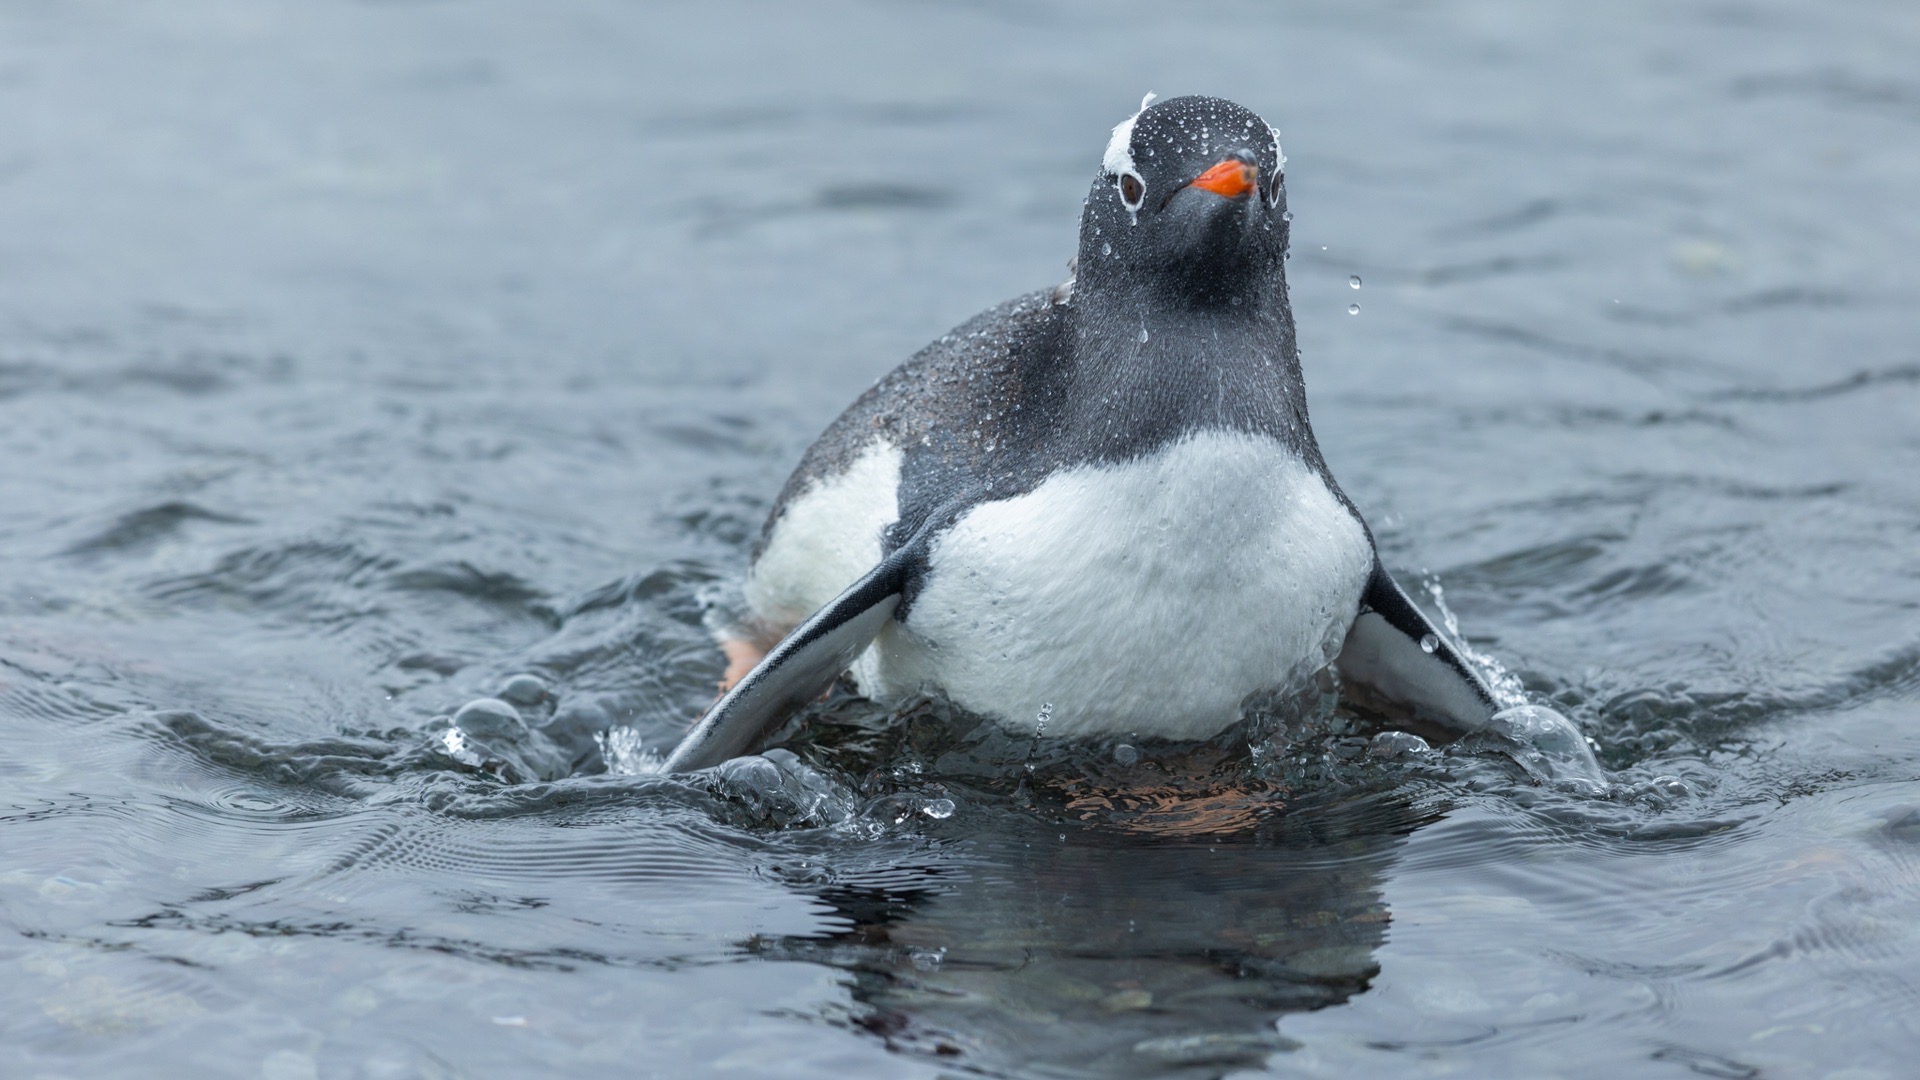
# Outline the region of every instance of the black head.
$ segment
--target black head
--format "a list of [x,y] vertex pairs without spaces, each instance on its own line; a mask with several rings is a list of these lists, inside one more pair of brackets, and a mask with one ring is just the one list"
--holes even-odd
[[1076,293],[1089,290],[1113,294],[1147,290],[1164,299],[1208,307],[1283,292],[1287,216],[1278,133],[1258,115],[1228,100],[1190,95],[1151,104],[1151,94],[1141,111],[1116,127],[1087,200],[1081,226]]

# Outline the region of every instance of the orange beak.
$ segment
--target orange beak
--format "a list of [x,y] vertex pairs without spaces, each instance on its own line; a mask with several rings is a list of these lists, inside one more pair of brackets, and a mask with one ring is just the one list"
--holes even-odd
[[1189,186],[1200,188],[1228,198],[1239,198],[1254,190],[1257,185],[1258,167],[1235,158],[1228,158],[1211,167],[1191,182]]

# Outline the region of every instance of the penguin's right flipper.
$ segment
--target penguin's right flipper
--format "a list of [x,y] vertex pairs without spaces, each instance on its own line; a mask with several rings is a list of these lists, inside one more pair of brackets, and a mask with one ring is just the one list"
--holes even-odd
[[1366,697],[1411,711],[1416,718],[1468,733],[1482,729],[1500,708],[1486,682],[1464,657],[1458,647],[1414,605],[1376,557],[1374,568],[1364,591],[1359,612],[1335,664],[1344,683],[1354,685]]
[[667,759],[664,770],[675,773],[706,768],[749,752],[795,709],[822,695],[882,630],[900,602],[917,549],[910,545],[896,552],[793,630],[707,712]]

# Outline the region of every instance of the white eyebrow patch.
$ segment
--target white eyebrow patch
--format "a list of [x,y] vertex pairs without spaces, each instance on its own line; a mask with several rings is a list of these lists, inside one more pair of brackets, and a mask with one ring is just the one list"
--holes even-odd
[[1132,115],[1113,128],[1111,137],[1102,160],[1103,169],[1109,176],[1118,176],[1128,172],[1136,173],[1130,147],[1132,132],[1139,115],[1149,106],[1156,96],[1153,92],[1148,92],[1142,99],[1139,109]]

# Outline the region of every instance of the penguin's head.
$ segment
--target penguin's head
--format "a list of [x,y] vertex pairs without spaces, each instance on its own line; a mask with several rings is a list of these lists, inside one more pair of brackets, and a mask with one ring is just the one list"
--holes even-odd
[[1221,303],[1274,286],[1287,244],[1287,215],[1278,132],[1252,111],[1224,99],[1189,95],[1155,103],[1149,94],[1140,111],[1115,127],[1083,212],[1076,289],[1097,288],[1108,281],[1167,291],[1197,304]]

